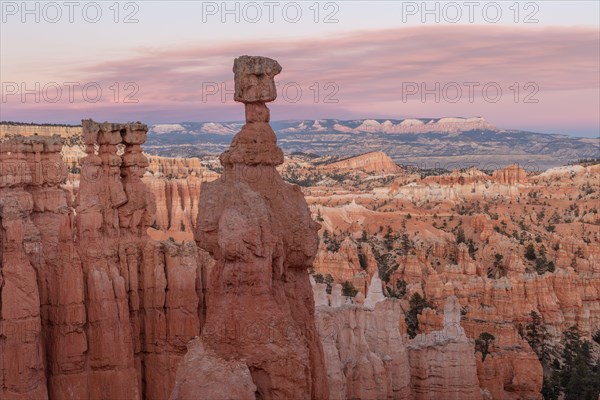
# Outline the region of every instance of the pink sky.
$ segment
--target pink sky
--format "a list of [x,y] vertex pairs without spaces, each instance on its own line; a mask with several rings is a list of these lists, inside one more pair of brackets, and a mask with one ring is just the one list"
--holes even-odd
[[[148,123],[215,120],[239,120],[243,118],[243,107],[233,102],[231,93],[222,101],[221,92],[203,99],[203,85],[221,84],[233,90],[232,67],[234,57],[244,54],[268,56],[277,59],[283,67],[283,72],[276,78],[280,86],[279,97],[271,106],[273,119],[360,118],[386,118],[464,116],[483,116],[499,127],[592,136],[598,136],[600,121],[600,33],[597,28],[488,26],[425,26],[359,31],[303,39],[282,38],[242,40],[211,44],[184,43],[180,45],[138,47],[124,56],[80,58],[68,63],[50,63],[38,71],[40,86],[52,82],[96,82],[103,92],[98,103],[85,102],[80,87],[75,89],[73,103],[69,102],[67,89],[64,85],[61,100],[53,104],[42,98],[37,104],[33,95],[27,95],[23,103],[20,93],[10,94],[7,82],[22,83],[18,76],[3,76],[2,120],[77,123],[80,119],[90,117],[100,120],[140,120]],[[450,90],[436,103],[433,92],[422,101],[420,90],[411,96],[406,93],[407,86],[434,89],[436,83]],[[138,104],[127,104],[122,101],[129,92],[122,87],[132,81],[139,90],[133,98],[139,100]],[[502,95],[496,103],[482,98],[482,87],[487,84],[490,97],[496,96],[495,87],[502,88]],[[450,86],[460,86],[463,95],[455,102],[450,102],[457,94]],[[476,84],[472,103],[465,82]],[[114,99],[114,81],[120,84],[119,103]],[[26,88],[33,89],[36,82],[26,79]],[[297,88],[302,89],[302,97],[294,103]],[[48,90],[46,98],[54,97],[54,90]],[[286,98],[282,93],[284,86],[288,90]]]

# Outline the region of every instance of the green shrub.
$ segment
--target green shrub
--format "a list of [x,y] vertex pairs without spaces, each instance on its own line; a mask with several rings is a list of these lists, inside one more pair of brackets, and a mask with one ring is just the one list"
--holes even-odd
[[342,294],[347,297],[355,297],[358,292],[358,290],[354,287],[352,283],[348,281],[344,281],[342,285]]
[[489,350],[490,346],[495,340],[495,336],[487,332],[482,332],[479,336],[475,341],[475,350],[482,353],[482,361],[485,361],[486,356],[489,354]]
[[418,315],[420,315],[425,308],[433,308],[433,305],[418,293],[414,293],[411,298],[409,302],[410,307],[409,311],[405,315],[405,320],[407,327],[407,332],[410,338],[413,338],[417,335],[419,327],[418,319]]

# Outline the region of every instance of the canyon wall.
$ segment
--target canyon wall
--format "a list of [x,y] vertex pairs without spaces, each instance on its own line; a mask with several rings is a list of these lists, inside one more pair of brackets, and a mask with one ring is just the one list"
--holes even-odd
[[[34,137],[30,138],[13,138],[0,143],[0,352],[0,394],[2,398],[27,399],[48,399],[48,389],[46,374],[46,328],[52,315],[58,316],[45,300],[52,293],[57,303],[63,303],[71,311],[62,317],[64,323],[75,322],[84,304],[75,304],[77,284],[69,290],[49,286],[64,278],[63,274],[57,274],[57,264],[61,263],[60,253],[68,251],[68,244],[62,238],[72,233],[73,218],[68,209],[65,196],[57,185],[64,179],[65,171],[61,169],[60,150],[63,142],[57,137],[45,138]],[[68,355],[49,351],[51,357],[68,360]],[[74,368],[79,360],[73,357],[68,367]],[[75,266],[68,271],[77,273]]]
[[[81,178],[72,204],[70,193],[61,187],[68,174],[60,153],[63,143],[59,137],[14,137],[0,144],[1,176],[0,197],[0,237],[2,266],[0,270],[0,392],[2,398],[31,399],[121,399],[163,399],[168,397],[174,384],[177,365],[185,353],[187,342],[199,334],[203,315],[202,266],[195,243],[158,242],[151,240],[145,231],[154,222],[155,201],[141,180],[148,163],[139,146],[144,142],[147,128],[142,124],[98,124],[84,120],[84,135],[87,155],[81,161]],[[117,156],[116,147],[124,144],[125,152]]]
[[216,179],[214,175],[200,164],[200,160],[195,158],[189,159],[167,158],[152,156],[148,156],[149,164],[147,171],[142,180],[153,194],[156,204],[156,218],[149,235],[156,239],[166,239],[171,236],[176,240],[191,240],[193,237],[192,233],[195,228],[198,215],[199,205],[200,187],[202,182]]
[[56,135],[66,139],[76,136],[81,136],[82,132],[82,126],[68,126],[36,125],[14,125],[2,123],[0,126],[0,139],[12,136],[32,136],[36,135],[40,136],[49,137]]

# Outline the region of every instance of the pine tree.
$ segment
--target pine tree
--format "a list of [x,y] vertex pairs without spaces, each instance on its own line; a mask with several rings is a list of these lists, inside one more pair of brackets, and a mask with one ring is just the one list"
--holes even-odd
[[460,226],[456,232],[456,243],[464,243],[466,242],[465,233],[464,229],[461,227]]
[[433,305],[418,293],[416,291],[412,296],[409,302],[410,307],[409,312],[405,314],[405,319],[407,326],[407,332],[410,338],[414,338],[417,333],[419,328],[418,317],[422,312],[426,308],[433,308]]
[[563,334],[563,342],[564,346],[562,354],[562,366],[558,371],[559,383],[563,393],[565,400],[597,400],[600,393],[600,359],[594,363],[592,358],[591,343],[586,340],[581,339],[580,334],[576,327],[572,327]]
[[550,337],[545,324],[540,314],[535,311],[531,311],[530,315],[531,319],[530,323],[525,327],[525,338],[538,357],[543,366],[547,366],[550,360],[548,344]]
[[486,356],[489,354],[489,350],[490,346],[495,340],[495,336],[487,332],[482,332],[479,336],[475,341],[475,350],[482,353],[482,362],[485,361]]
[[525,254],[525,258],[531,261],[534,261],[536,258],[535,249],[533,245],[533,244],[530,243],[526,248]]
[[352,283],[348,281],[344,281],[342,285],[342,294],[347,297],[355,297],[358,292],[358,290],[354,287]]

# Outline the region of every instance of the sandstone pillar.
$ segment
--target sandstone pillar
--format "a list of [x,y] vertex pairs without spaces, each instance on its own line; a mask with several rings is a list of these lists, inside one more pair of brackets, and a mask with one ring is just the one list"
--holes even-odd
[[262,399],[323,399],[328,397],[328,391],[322,349],[315,330],[313,297],[307,269],[313,262],[317,249],[318,224],[314,222],[299,187],[284,182],[275,167],[283,162],[283,153],[276,143],[276,136],[269,123],[270,113],[265,103],[276,100],[274,78],[282,69],[275,60],[263,57],[242,56],[235,60],[233,70],[235,77],[235,100],[245,104],[246,123],[220,158],[224,171],[220,179],[202,184],[198,222],[195,237],[198,244],[217,260],[208,282],[206,321],[201,338],[207,350],[225,359],[244,360],[257,388],[256,397]]

